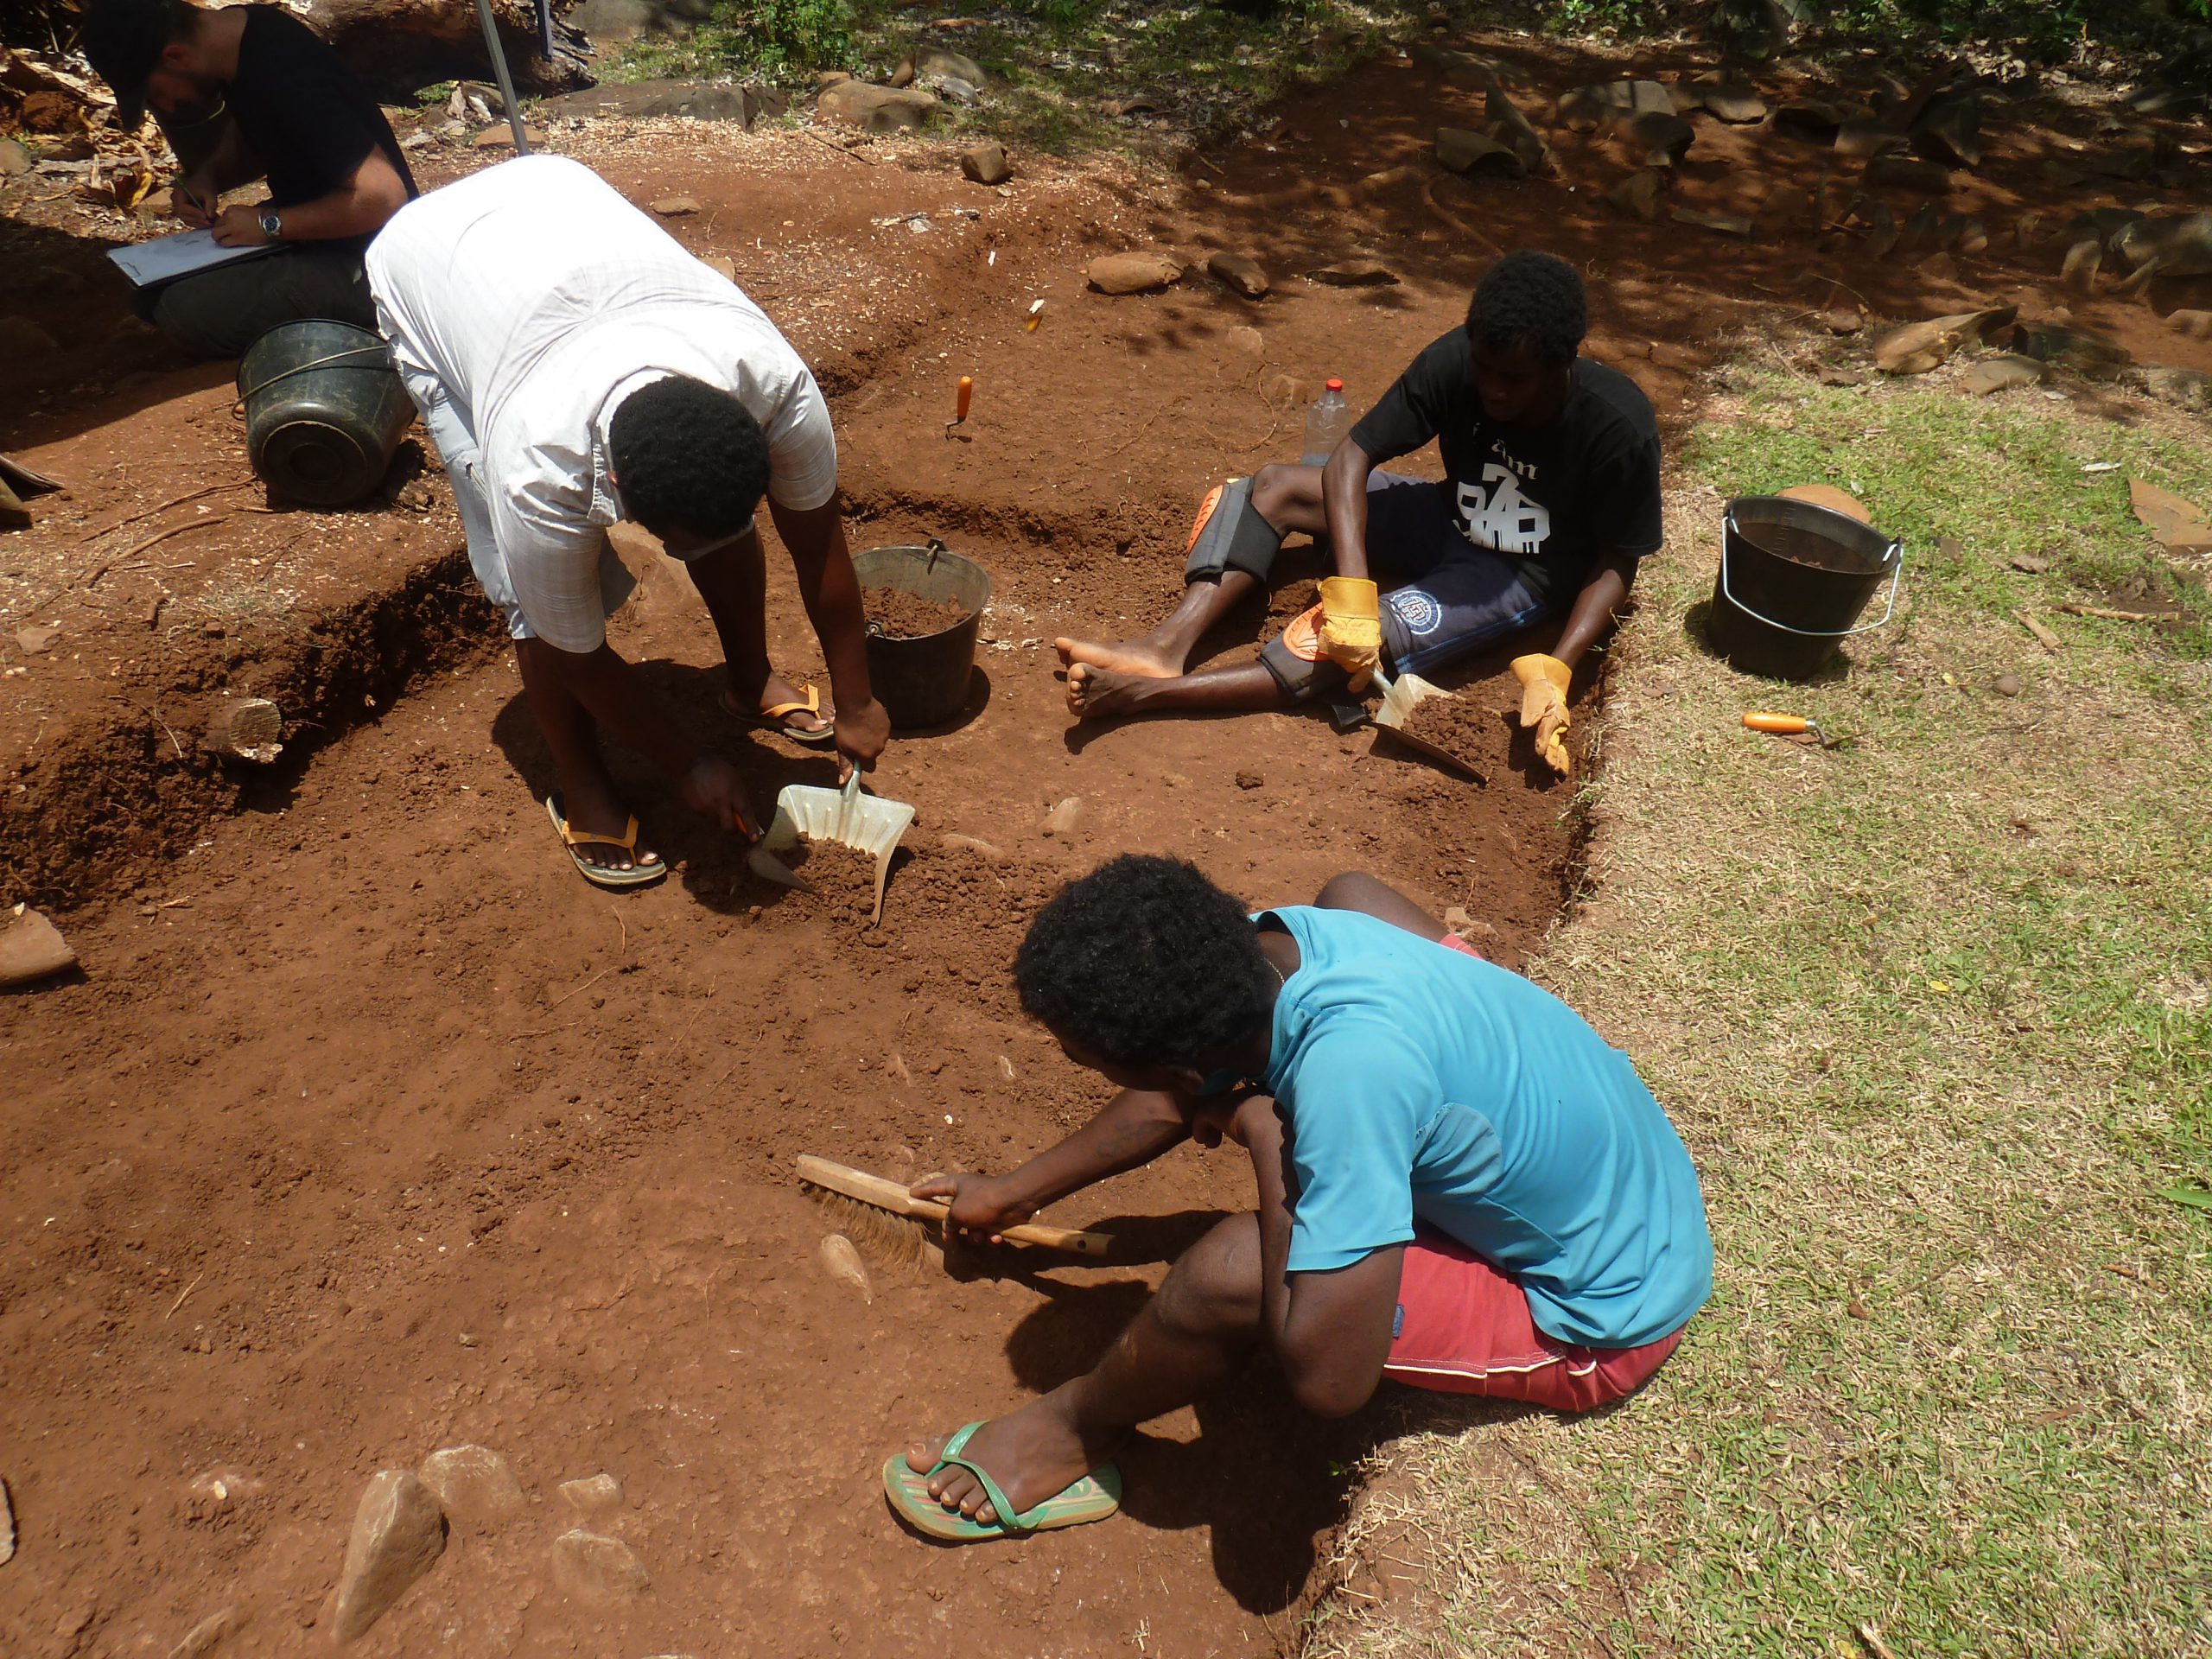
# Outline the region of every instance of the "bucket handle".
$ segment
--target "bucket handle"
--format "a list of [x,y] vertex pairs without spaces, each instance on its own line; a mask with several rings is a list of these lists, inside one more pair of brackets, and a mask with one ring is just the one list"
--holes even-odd
[[250,388],[240,391],[232,405],[234,417],[251,398],[290,376],[358,359],[365,354],[374,355],[389,369],[391,363],[388,348],[380,344],[373,346],[359,346],[281,370]]
[[1880,628],[1887,624],[1892,616],[1903,566],[1901,540],[1892,539],[1885,553],[1885,561],[1895,560],[1884,613],[1878,620],[1840,630],[1805,630],[1777,621],[1745,604],[1733,594],[1729,581],[1728,559],[1730,539],[1740,533],[1732,512],[1724,517],[1725,530],[1720,563],[1720,577],[1723,596],[1733,606],[1762,624],[1794,635],[1810,638],[1839,639]]
[[940,538],[933,535],[928,538],[925,550],[927,555],[925,571],[933,571],[937,556],[950,551],[948,545]]

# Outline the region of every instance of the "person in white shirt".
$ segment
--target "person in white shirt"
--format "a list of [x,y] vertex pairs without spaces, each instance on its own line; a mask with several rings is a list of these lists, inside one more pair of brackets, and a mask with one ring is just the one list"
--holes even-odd
[[[601,887],[639,886],[666,873],[664,860],[637,847],[638,822],[621,804],[599,744],[603,730],[677,779],[686,801],[722,826],[760,834],[735,768],[683,725],[605,640],[605,620],[634,584],[607,543],[606,526],[626,518],[651,531],[690,573],[718,630],[730,683],[722,707],[742,723],[838,748],[840,779],[874,764],[887,741],[888,721],[869,684],[860,594],[838,512],[836,448],[826,405],[808,369],[758,307],[579,162],[543,155],[510,161],[426,194],[395,215],[369,250],[366,268],[381,328],[450,476],[478,580],[506,617],[529,702],[550,747],[560,785],[548,808],[581,874]],[[765,565],[753,515],[764,492],[829,667],[836,717],[772,671],[765,639]]]

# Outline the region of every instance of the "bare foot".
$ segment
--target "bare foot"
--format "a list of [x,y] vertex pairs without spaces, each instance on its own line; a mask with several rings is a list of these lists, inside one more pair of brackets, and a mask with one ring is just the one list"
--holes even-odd
[[[1049,1395],[978,1428],[960,1453],[987,1470],[1019,1514],[1059,1493],[1090,1471],[1094,1464],[1076,1433],[1052,1406]],[[986,1525],[999,1518],[980,1481],[967,1469],[949,1466],[930,1480],[930,1491],[948,1511],[956,1510]],[[916,1473],[927,1473],[935,1465],[950,1434],[911,1445],[906,1459]]]
[[[588,780],[564,787],[561,804],[570,832],[574,836],[601,836],[620,838],[626,830],[630,815],[607,784]],[[604,842],[579,840],[573,846],[574,854],[594,868],[621,871],[658,869],[663,861],[657,853],[640,847],[633,858],[615,839]]]
[[1071,713],[1079,719],[1109,718],[1138,713],[1156,689],[1167,683],[1157,676],[1128,674],[1077,662],[1067,671],[1067,702]]
[[1135,677],[1171,678],[1182,675],[1185,664],[1160,647],[1139,642],[1094,642],[1060,637],[1053,641],[1063,665],[1083,664]]

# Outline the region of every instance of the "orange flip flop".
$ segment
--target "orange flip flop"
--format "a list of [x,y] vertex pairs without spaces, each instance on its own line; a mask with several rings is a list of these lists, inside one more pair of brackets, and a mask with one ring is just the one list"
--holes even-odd
[[818,729],[796,726],[789,717],[800,713],[820,716],[820,698],[817,688],[809,683],[802,698],[773,704],[757,712],[748,711],[736,699],[733,691],[724,690],[718,700],[721,710],[747,728],[772,731],[791,741],[811,747],[823,747],[834,743],[836,734],[834,719],[827,720]]

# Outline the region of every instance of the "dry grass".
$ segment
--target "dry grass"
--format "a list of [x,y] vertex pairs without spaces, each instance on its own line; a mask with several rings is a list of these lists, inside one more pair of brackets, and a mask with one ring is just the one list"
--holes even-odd
[[[1993,408],[1927,383],[1834,391],[1751,372],[1672,499],[1672,550],[1648,576],[1608,713],[1588,890],[1536,971],[1637,1058],[1699,1160],[1719,1255],[1719,1288],[1680,1355],[1647,1395],[1596,1421],[1533,1419],[1410,1437],[1386,1449],[1381,1478],[1438,1538],[1429,1595],[1325,1605],[1311,1635],[1319,1654],[1859,1654],[1854,1627],[1871,1621],[1899,1656],[2212,1654],[2212,1216],[2159,1195],[2161,1188],[2212,1185],[2212,688],[2201,581],[2164,567],[2123,507],[2129,472],[2212,502],[2212,463],[2154,418],[2128,429],[2034,397]],[[1682,623],[1710,587],[1720,497],[1820,476],[1855,484],[1909,547],[1908,610],[1838,677],[1802,688],[1745,679],[1705,655]],[[2168,631],[2050,613],[2051,604],[2139,581],[2189,619]],[[1790,707],[1855,736],[1848,750],[1811,750],[1741,730],[1740,712]],[[1529,1509],[1487,1503],[1503,1437],[1545,1499]],[[2010,615],[2037,607],[2066,644],[2048,656]],[[2012,569],[2017,552],[2051,556],[2046,575]],[[1550,1596],[1494,1596],[1534,1575]]]

